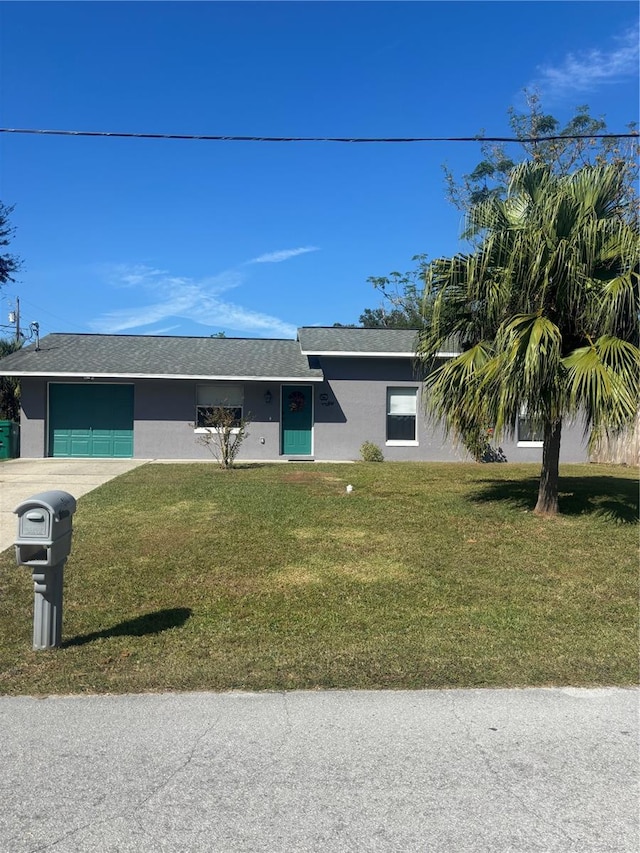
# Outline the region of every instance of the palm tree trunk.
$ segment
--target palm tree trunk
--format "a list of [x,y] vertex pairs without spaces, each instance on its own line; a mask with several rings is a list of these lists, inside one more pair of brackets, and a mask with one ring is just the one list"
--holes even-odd
[[562,421],[545,423],[544,431],[543,452],[538,498],[534,512],[539,515],[551,516],[558,514],[558,497],[559,463],[561,432]]

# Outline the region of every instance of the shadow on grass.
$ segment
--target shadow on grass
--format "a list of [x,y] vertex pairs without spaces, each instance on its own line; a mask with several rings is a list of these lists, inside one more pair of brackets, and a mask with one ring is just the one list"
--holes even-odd
[[[616,523],[630,524],[638,522],[638,485],[636,480],[611,476],[567,477],[561,476],[559,482],[559,510],[561,514],[569,516],[590,515],[611,520]],[[510,503],[516,508],[530,511],[534,509],[537,499],[539,480],[536,476],[518,481],[483,480],[481,488],[470,496],[472,500],[478,502],[489,502],[502,501]]]
[[64,641],[61,645],[62,648],[73,647],[85,645],[99,639],[121,636],[140,636],[157,634],[169,629],[182,626],[191,616],[192,610],[188,608],[171,608],[154,612],[118,623],[112,627],[104,630],[74,637]]

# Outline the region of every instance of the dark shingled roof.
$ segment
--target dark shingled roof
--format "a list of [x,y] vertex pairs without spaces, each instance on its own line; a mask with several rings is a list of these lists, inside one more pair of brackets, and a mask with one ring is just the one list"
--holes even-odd
[[[350,327],[303,327],[298,330],[298,337],[302,351],[306,355],[330,355],[347,354],[351,356],[371,356],[414,357],[418,342],[418,330]],[[459,351],[454,341],[446,341],[442,352],[450,355]]]
[[306,354],[342,353],[371,355],[378,354],[413,355],[416,351],[418,331],[414,330],[398,329],[379,329],[336,327],[303,327],[298,330],[298,336],[302,350]]
[[311,369],[297,341],[273,339],[176,337],[166,336],[69,334],[53,333],[42,339],[38,352],[33,344],[0,360],[0,375],[81,376],[99,376],[228,378],[313,380],[320,381],[324,377],[321,369]]

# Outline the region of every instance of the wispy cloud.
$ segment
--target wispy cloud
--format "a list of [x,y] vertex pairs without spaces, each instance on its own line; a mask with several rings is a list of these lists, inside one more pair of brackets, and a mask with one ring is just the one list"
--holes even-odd
[[258,257],[246,262],[247,264],[266,263],[278,263],[300,255],[319,250],[319,247],[311,246],[276,251],[264,254]]
[[637,27],[615,39],[616,43],[611,50],[595,49],[568,54],[559,65],[545,65],[538,68],[538,77],[527,87],[538,89],[547,100],[557,99],[580,92],[590,92],[603,85],[617,83],[629,78],[637,78],[639,57],[639,32]]
[[162,328],[146,329],[142,334],[152,336],[159,336],[168,334],[170,332],[180,328],[180,324],[175,324],[177,325],[166,326]]
[[113,265],[100,265],[97,270],[113,287],[126,288],[134,288],[145,285],[154,278],[168,275],[168,271],[153,268],[143,264],[117,264]]
[[222,298],[221,294],[242,284],[244,277],[238,270],[229,270],[214,276],[201,279],[173,276],[166,271],[140,265],[120,265],[110,268],[108,279],[112,285],[133,288],[155,295],[153,301],[140,307],[124,308],[106,313],[89,324],[95,331],[110,334],[140,329],[169,319],[182,318],[218,329],[223,328],[260,335],[272,335],[290,338],[295,337],[296,327],[275,317],[250,310]]

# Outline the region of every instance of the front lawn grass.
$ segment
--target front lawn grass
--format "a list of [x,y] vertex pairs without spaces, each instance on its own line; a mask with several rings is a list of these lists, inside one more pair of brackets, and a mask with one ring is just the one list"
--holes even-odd
[[538,466],[514,465],[360,463],[353,465],[300,464],[253,466],[224,472],[211,465],[146,465],[122,476],[81,499],[74,521],[73,551],[65,570],[63,647],[47,652],[31,651],[33,593],[30,570],[16,567],[12,550],[0,555],[0,693],[25,694],[178,690],[287,690],[305,688],[414,688],[547,685],[626,685],[638,681],[637,471],[603,466],[563,466],[560,492],[561,517],[545,521],[533,515]]

